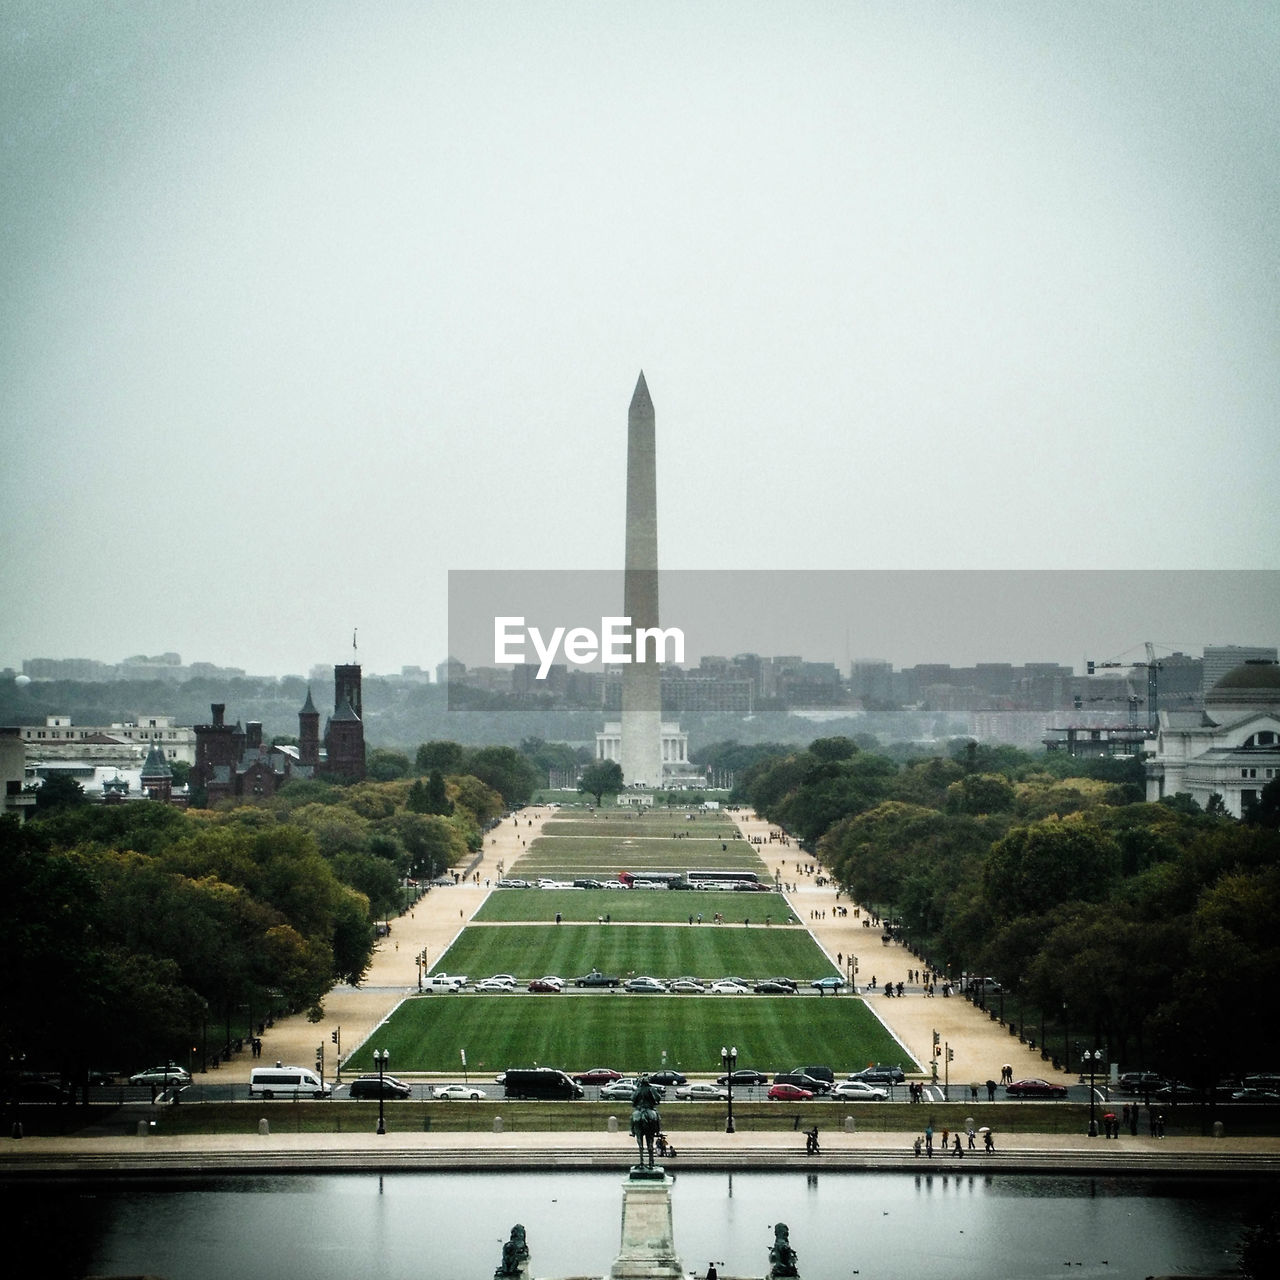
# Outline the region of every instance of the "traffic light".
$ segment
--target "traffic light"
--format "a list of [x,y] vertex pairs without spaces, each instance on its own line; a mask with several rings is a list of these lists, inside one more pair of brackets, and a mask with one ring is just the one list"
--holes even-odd
[[1086,666],[1088,675],[1092,675],[1095,674],[1095,660],[1087,660]]
[[940,1034],[936,1029],[932,1031],[933,1051],[933,1055],[937,1057],[941,1056],[942,1050],[940,1042]]
[[317,1072],[321,1072],[323,1069],[323,1054],[324,1056],[323,1042],[317,1048],[315,1058],[316,1056],[316,1062],[315,1064]]
[[954,1049],[949,1046],[947,1048],[947,1061],[949,1062],[954,1061]]
[[331,1042],[336,1045],[338,1042],[338,1032],[336,1029],[331,1032]]

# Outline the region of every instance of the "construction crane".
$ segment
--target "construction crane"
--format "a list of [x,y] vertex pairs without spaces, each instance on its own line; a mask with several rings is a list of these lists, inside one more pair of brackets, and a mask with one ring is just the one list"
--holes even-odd
[[1148,641],[1145,645],[1147,660],[1147,688],[1148,728],[1151,733],[1155,733],[1158,728],[1158,673],[1161,668],[1161,664],[1157,662],[1152,642]]

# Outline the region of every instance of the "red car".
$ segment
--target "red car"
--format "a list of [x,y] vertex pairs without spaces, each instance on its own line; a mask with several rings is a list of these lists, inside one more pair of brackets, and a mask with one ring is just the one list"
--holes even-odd
[[584,1085],[595,1085],[606,1084],[622,1078],[622,1072],[610,1068],[598,1067],[573,1076],[574,1082]]
[[1048,1082],[1042,1079],[1034,1078],[1015,1082],[1006,1086],[1006,1093],[1009,1097],[1022,1098],[1044,1098],[1057,1099],[1066,1098],[1069,1092],[1065,1086]]
[[534,993],[560,993],[563,985],[545,978],[533,980],[529,983],[528,990]]
[[815,1096],[813,1092],[795,1084],[773,1084],[768,1091],[767,1096],[769,1100],[799,1101],[811,1099]]

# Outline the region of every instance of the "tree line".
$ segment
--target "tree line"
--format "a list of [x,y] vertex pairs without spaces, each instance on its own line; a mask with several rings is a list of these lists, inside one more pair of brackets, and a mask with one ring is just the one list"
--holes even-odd
[[1042,1040],[1074,1066],[1078,1048],[1106,1047],[1108,1060],[1158,1070],[1197,1086],[1275,1066],[1265,1058],[1272,1033],[1256,994],[1280,960],[1275,922],[1280,914],[1280,785],[1270,784],[1248,823],[1203,811],[1186,795],[1144,803],[1141,761],[1129,759],[1086,760],[957,742],[947,756],[895,763],[838,737],[759,761],[744,771],[735,797],[796,834],[849,896],[873,907],[916,952],[940,972],[982,974],[1001,982],[1003,1013],[1024,1038]]

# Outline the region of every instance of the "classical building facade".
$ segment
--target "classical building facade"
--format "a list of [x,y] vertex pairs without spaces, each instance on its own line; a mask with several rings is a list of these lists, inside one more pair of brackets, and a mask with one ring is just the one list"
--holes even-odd
[[1280,665],[1270,660],[1248,661],[1227,672],[1206,692],[1203,711],[1160,710],[1156,739],[1146,749],[1147,800],[1152,801],[1178,794],[1188,794],[1206,809],[1215,795],[1220,797],[1226,812],[1239,819],[1258,798],[1263,787],[1280,774]]

